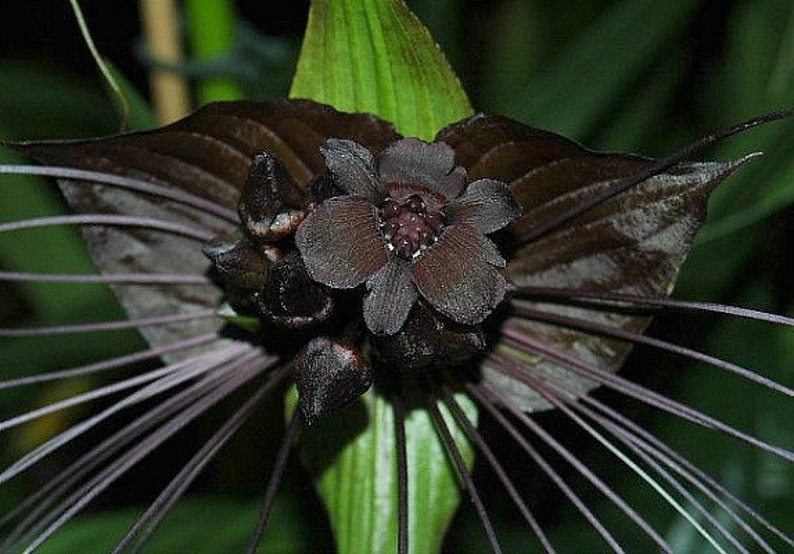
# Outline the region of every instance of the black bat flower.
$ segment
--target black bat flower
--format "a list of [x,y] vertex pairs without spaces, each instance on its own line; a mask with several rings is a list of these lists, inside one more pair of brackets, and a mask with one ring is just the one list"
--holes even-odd
[[[51,224],[81,224],[101,276],[2,274],[13,279],[110,283],[129,315],[129,322],[0,331],[5,336],[74,332],[125,327],[138,327],[151,346],[145,351],[83,367],[1,384],[4,388],[129,365],[145,359],[162,359],[162,366],[70,400],[5,420],[3,430],[77,402],[128,389],[128,395],[31,451],[0,473],[0,484],[8,481],[120,412],[150,401],[149,407],[78,459],[0,521],[11,530],[0,545],[2,551],[37,547],[130,468],[203,413],[251,382],[261,383],[180,472],[119,543],[116,551],[142,544],[199,473],[267,395],[290,379],[298,383],[300,414],[288,426],[250,551],[255,548],[300,424],[328,417],[374,384],[392,400],[397,427],[401,553],[407,549],[405,418],[407,391],[418,384],[422,401],[478,510],[494,550],[500,549],[484,506],[435,402],[443,402],[495,473],[546,551],[554,548],[499,460],[462,410],[451,391],[464,391],[523,449],[616,552],[622,545],[527,437],[531,434],[568,462],[630,518],[660,551],[672,548],[646,520],[527,413],[554,407],[596,437],[611,436],[689,500],[705,523],[737,551],[747,551],[731,527],[735,523],[761,550],[774,551],[760,530],[791,547],[794,541],[682,456],[588,392],[601,385],[708,428],[716,429],[791,463],[793,454],[615,374],[634,344],[646,344],[710,363],[791,397],[793,391],[732,363],[643,335],[656,308],[711,311],[792,325],[786,318],[736,308],[671,300],[668,296],[715,187],[750,158],[724,163],[682,163],[702,143],[660,162],[632,156],[596,153],[562,137],[497,116],[477,115],[444,128],[432,144],[398,136],[390,124],[370,115],[341,113],[315,102],[282,100],[270,103],[216,103],[177,123],[155,131],[84,141],[7,144],[46,165],[4,167],[2,172],[53,175],[77,215],[0,223],[2,233]],[[724,509],[732,524],[720,522],[689,490],[698,491]],[[707,143],[770,119],[762,118],[708,138]]]
[[402,327],[419,294],[434,308],[457,323],[471,325],[481,323],[503,299],[506,282],[497,269],[506,265],[494,244],[484,236],[504,227],[518,217],[520,210],[507,185],[492,179],[481,179],[466,185],[466,169],[454,166],[455,151],[444,143],[427,144],[415,139],[403,139],[389,146],[382,152],[376,169],[374,157],[366,148],[352,141],[332,139],[322,148],[333,182],[347,194],[322,201],[297,231],[296,242],[312,279],[334,288],[352,288],[366,281],[369,292],[364,300],[364,319],[371,333],[393,335]]

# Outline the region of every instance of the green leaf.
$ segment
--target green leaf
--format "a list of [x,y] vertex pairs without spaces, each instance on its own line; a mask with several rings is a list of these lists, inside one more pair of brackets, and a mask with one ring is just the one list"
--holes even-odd
[[686,23],[701,3],[691,0],[675,0],[666,4],[663,10],[659,9],[659,3],[652,0],[624,0],[610,4],[584,31],[569,39],[568,45],[545,70],[531,76],[522,86],[505,88],[498,100],[504,111],[512,117],[571,136],[581,137],[597,129],[598,124],[614,105],[616,99],[630,90],[639,74],[646,70],[658,70],[659,59],[666,54],[671,40],[689,31]]
[[[251,528],[259,510],[259,502],[238,502],[205,496],[181,500],[164,521],[162,532],[155,533],[145,550],[148,554],[162,554],[178,552],[243,552],[251,534]],[[141,509],[124,509],[78,518],[41,547],[41,553],[58,554],[69,552],[80,552],[84,554],[108,553],[127,531],[132,521],[140,515]],[[282,495],[275,504],[269,528],[256,552],[309,552],[316,546],[316,534],[306,520],[301,518],[302,512],[300,504],[295,497]]]
[[[331,419],[322,421],[303,434],[303,458],[316,480],[318,488],[325,501],[340,553],[396,552],[398,532],[397,480],[395,424],[393,406],[382,395],[372,391]],[[413,409],[407,415],[405,425],[408,465],[408,523],[409,551],[413,553],[439,552],[447,528],[461,500],[456,478],[426,409]],[[472,449],[463,449],[465,436],[444,407],[439,406],[469,466],[473,460]],[[475,406],[466,396],[458,395],[457,400],[471,418],[475,413]]]
[[428,31],[400,0],[359,1],[339,0],[315,0],[310,11],[308,25],[290,94],[290,98],[305,98],[329,104],[343,111],[373,113],[393,123],[401,134],[431,140],[443,126],[473,114],[470,103],[457,77]]
[[[218,59],[229,54],[234,46],[234,31],[236,15],[233,1],[227,0],[217,0],[213,2],[206,2],[202,0],[189,0],[186,4],[186,10],[190,23],[190,32],[189,36],[194,58],[198,60],[209,60]],[[238,83],[232,79],[219,76],[215,78],[205,78],[199,83],[197,92],[200,104],[206,104],[214,101],[235,100],[242,98],[242,91]]]

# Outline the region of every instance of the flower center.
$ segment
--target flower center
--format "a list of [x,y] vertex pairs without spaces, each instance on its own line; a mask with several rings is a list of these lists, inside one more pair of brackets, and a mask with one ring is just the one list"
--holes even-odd
[[386,199],[379,208],[379,227],[389,250],[404,259],[409,260],[419,256],[423,251],[436,242],[443,227],[443,215],[438,211],[429,209],[420,195],[412,195],[401,203],[391,198]]

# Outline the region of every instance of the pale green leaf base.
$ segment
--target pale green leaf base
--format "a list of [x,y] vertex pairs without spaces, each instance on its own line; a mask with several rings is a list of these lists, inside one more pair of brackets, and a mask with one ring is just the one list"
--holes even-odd
[[[340,413],[305,431],[302,437],[302,452],[305,463],[314,476],[321,495],[324,499],[340,553],[353,554],[393,553],[397,551],[398,524],[397,487],[397,457],[394,412],[391,404],[382,394],[371,391]],[[407,413],[406,426],[409,494],[408,499],[409,551],[416,554],[439,552],[447,528],[461,499],[454,468],[445,453],[429,416],[423,409],[413,409]],[[468,446],[462,430],[456,426],[449,412],[441,405],[441,410],[469,466],[473,461],[473,452]],[[476,408],[466,396],[459,395],[457,399],[471,420],[476,422]]]
[[443,126],[473,114],[470,103],[457,78],[429,32],[401,0],[360,1],[342,0],[316,0],[312,4],[300,58],[290,93],[291,98],[305,98],[332,105],[341,111],[373,113],[393,123],[403,135],[431,140]]

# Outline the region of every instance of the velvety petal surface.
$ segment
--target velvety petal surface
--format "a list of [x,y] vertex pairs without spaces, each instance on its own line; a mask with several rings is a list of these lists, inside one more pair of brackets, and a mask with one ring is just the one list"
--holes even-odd
[[369,150],[354,141],[342,139],[328,139],[320,149],[326,161],[327,166],[333,175],[335,184],[349,194],[360,196],[376,203],[380,201],[384,193],[383,188],[378,179],[373,156]]
[[474,182],[469,185],[463,195],[455,199],[446,206],[445,213],[448,222],[452,224],[459,223],[469,224],[484,234],[492,233],[508,225],[520,216],[521,208],[507,185],[503,182],[491,179],[482,179]]
[[364,319],[369,330],[376,334],[392,335],[401,329],[418,295],[415,287],[412,282],[411,270],[408,263],[395,258],[391,260],[367,282],[367,286],[370,290],[363,303]]
[[387,254],[379,231],[376,225],[376,209],[370,202],[359,197],[346,195],[328,199],[317,207],[303,222],[296,233],[296,244],[300,252],[309,275],[315,280],[333,288],[352,288],[360,284],[378,271],[387,262]]
[[[453,196],[445,196],[445,190],[454,188],[455,177],[449,182],[443,180],[454,169],[455,151],[445,143],[427,143],[414,138],[407,138],[398,141],[384,149],[379,160],[379,170],[382,180],[386,183],[414,183],[422,185],[431,191],[441,194],[450,200]],[[443,182],[442,186],[438,185]]]
[[412,267],[413,278],[417,288],[424,298],[435,308],[458,323],[471,325],[481,323],[501,301],[504,297],[506,282],[499,272],[485,260],[491,254],[484,249],[481,234],[475,229],[467,225],[456,225],[447,228],[440,240],[423,255],[418,258]]

